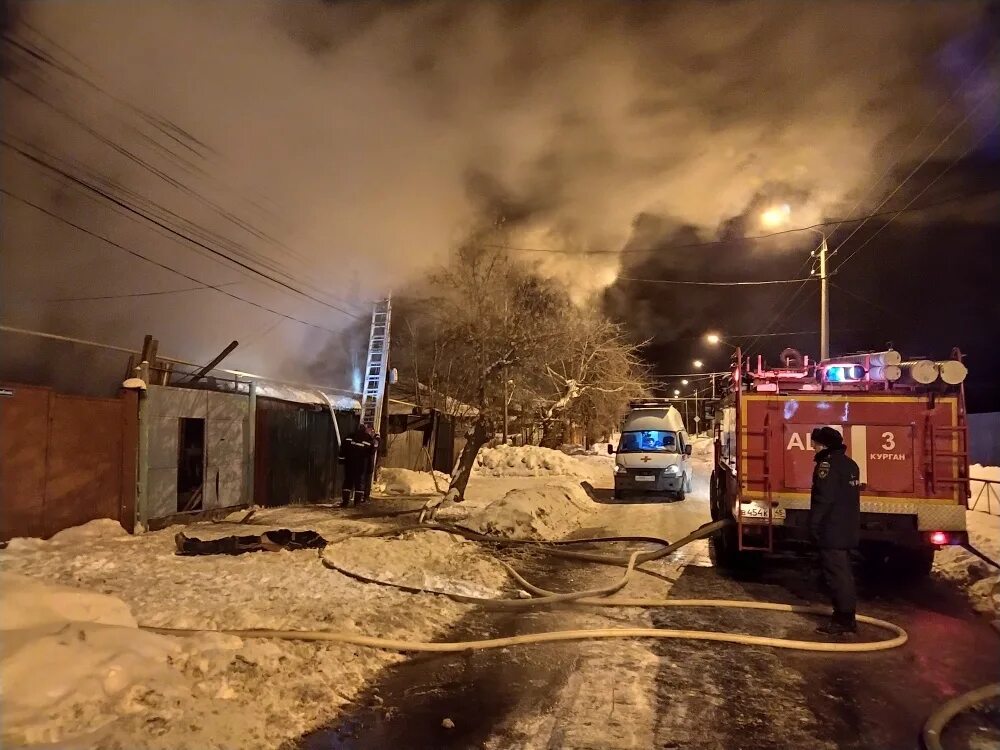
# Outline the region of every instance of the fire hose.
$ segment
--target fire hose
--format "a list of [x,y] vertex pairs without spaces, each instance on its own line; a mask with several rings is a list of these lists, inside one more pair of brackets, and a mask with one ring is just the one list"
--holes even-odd
[[1000,698],[1000,683],[993,683],[965,693],[954,698],[939,707],[928,719],[924,726],[922,735],[926,750],[943,750],[941,735],[947,723],[960,713],[976,705],[991,699]]
[[[383,638],[347,632],[331,631],[252,629],[243,630],[225,629],[213,631],[244,638],[272,638],[288,640],[336,642],[402,652],[456,652],[565,641],[636,638],[701,640],[819,652],[868,652],[898,648],[907,642],[907,635],[904,629],[891,622],[859,614],[858,620],[890,633],[894,636],[886,640],[855,642],[820,642],[714,631],[650,628],[594,628],[533,633],[514,636],[467,641],[433,642]],[[594,606],[639,607],[707,607],[766,610],[795,613],[829,615],[831,609],[824,607],[735,600],[703,599],[694,600],[602,598],[624,589],[637,565],[664,557],[696,540],[706,538],[732,521],[722,520],[706,524],[679,540],[655,550],[632,553],[626,558],[544,547],[547,554],[626,567],[625,575],[613,584],[596,589],[560,594],[533,586],[509,566],[505,567],[521,585],[537,596],[525,599],[487,599],[388,583],[352,572],[348,574],[357,579],[419,593],[439,594],[459,601],[496,607],[525,608],[564,603]],[[475,540],[503,545],[525,544],[540,545],[535,540],[515,540],[485,535],[464,528],[434,524],[425,524],[366,536],[397,534],[410,528],[444,531]],[[148,631],[166,635],[192,635],[204,630],[151,627],[143,627]],[[597,539],[567,540],[564,544],[600,541],[622,541],[623,537],[604,537]],[[342,572],[348,572],[323,557],[327,565]]]
[[[733,522],[726,519],[705,524],[676,542],[650,537],[599,537],[549,542],[490,536],[463,527],[433,523],[420,524],[371,533],[349,534],[332,541],[330,546],[355,536],[375,537],[396,535],[409,531],[443,531],[475,541],[502,546],[533,546],[550,555],[626,568],[623,577],[607,586],[575,592],[558,593],[533,585],[505,561],[498,560],[512,578],[532,596],[515,599],[503,599],[479,597],[385,581],[350,570],[321,554],[323,565],[360,581],[410,592],[444,596],[456,601],[497,609],[517,609],[564,604],[607,607],[664,608],[668,607],[753,609],[815,615],[830,615],[828,607],[739,600],[703,599],[657,599],[610,597],[623,589],[636,571],[650,573],[637,566],[666,556],[694,541],[706,538]],[[816,652],[853,653],[887,650],[903,646],[909,637],[903,628],[886,620],[857,614],[857,620],[892,634],[891,638],[876,641],[822,642],[701,630],[646,628],[593,628],[543,632],[468,641],[434,642],[374,637],[349,632],[263,629],[225,629],[214,631],[243,638],[267,638],[313,642],[333,642],[401,652],[449,653],[568,641],[644,638],[698,640]],[[940,738],[944,727],[959,713],[987,700],[1000,697],[1000,682],[962,694],[942,705],[926,721],[922,735],[926,750],[944,750]],[[635,551],[624,557],[559,549],[563,546],[585,543],[636,542],[658,542],[660,549],[643,552]],[[194,635],[205,630],[143,626],[144,630],[170,636]]]

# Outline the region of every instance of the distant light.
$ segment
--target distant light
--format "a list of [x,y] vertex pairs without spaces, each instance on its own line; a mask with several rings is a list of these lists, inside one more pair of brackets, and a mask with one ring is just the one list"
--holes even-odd
[[676,397],[680,396],[680,392],[681,393],[679,389],[675,389],[674,392],[673,391],[675,397]]
[[721,337],[717,334],[713,333],[710,333],[705,336],[707,342],[710,344],[717,344],[721,341]]
[[699,359],[695,359],[697,360],[694,360],[693,365],[696,369],[701,369],[703,366],[703,361]]
[[690,382],[686,379],[682,379],[681,382],[682,385],[688,385],[689,383]]
[[943,545],[947,544],[948,540],[947,533],[940,531],[934,531],[930,536],[930,540],[932,544],[939,545]]
[[765,227],[774,228],[782,225],[790,218],[790,206],[786,203],[769,208],[761,214],[761,222]]

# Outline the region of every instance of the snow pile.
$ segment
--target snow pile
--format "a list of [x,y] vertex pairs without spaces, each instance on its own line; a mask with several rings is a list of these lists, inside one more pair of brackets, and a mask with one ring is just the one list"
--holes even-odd
[[50,545],[72,545],[91,540],[112,539],[119,537],[128,537],[128,532],[114,519],[96,519],[79,526],[67,528],[57,533],[47,540],[30,537],[18,537],[11,539],[8,543],[8,548],[16,550],[21,549],[36,549],[46,547]]
[[373,538],[355,537],[327,547],[322,554],[338,566],[366,577],[413,587],[486,598],[500,598],[508,578],[505,569],[492,558],[485,555],[480,546],[458,536],[439,531],[411,532],[400,538]]
[[481,532],[515,538],[557,539],[580,527],[587,516],[596,511],[598,506],[592,501],[581,486],[568,482],[547,484],[543,486],[514,489],[488,505],[475,511],[464,519],[465,524]]
[[[80,740],[73,746],[152,750],[190,750],[194,748],[255,748],[274,750],[335,717],[377,673],[404,657],[398,654],[340,644],[248,639],[243,643],[215,633],[189,638],[168,638],[137,630],[133,624],[181,628],[236,629],[258,628],[340,630],[391,638],[434,640],[467,613],[467,607],[443,597],[417,595],[357,581],[324,567],[315,550],[198,557],[175,556],[174,528],[135,536],[94,535],[81,528],[66,536],[78,542],[22,542],[0,551],[0,567],[6,573],[30,577],[37,585],[58,584],[89,589],[93,597],[63,591],[41,597],[31,588],[14,600],[5,586],[2,614],[7,617],[3,639],[3,746],[54,740],[100,728],[98,740]],[[330,540],[378,527],[369,521],[353,521],[326,507],[297,506],[259,509],[247,524],[204,522],[184,527],[185,534],[205,539],[235,534],[258,534],[273,528],[314,529]],[[427,538],[386,542],[368,564],[400,571],[430,555],[443,585],[466,575],[460,566],[471,565],[463,545],[460,555],[446,535],[429,534]],[[497,574],[472,565],[468,580],[496,586]],[[443,544],[439,562],[423,546],[417,554],[406,546]],[[24,615],[25,601],[45,601]],[[59,622],[40,631],[32,623]],[[43,679],[36,690],[24,680]]]
[[115,597],[64,586],[48,584],[4,571],[0,576],[4,599],[0,661],[0,684],[3,696],[3,744],[57,742],[98,732],[121,714],[139,714],[148,711],[152,694],[162,701],[174,702],[192,693],[181,672],[192,663],[192,657],[221,654],[227,663],[243,642],[235,637],[212,635],[189,639],[168,638],[139,630],[127,604]]
[[450,480],[449,476],[441,472],[422,472],[399,468],[381,468],[375,487],[381,494],[404,495],[417,495],[438,494],[447,491]]
[[[1000,629],[1000,571],[960,547],[948,546],[935,554],[935,570],[940,576],[955,582],[965,590],[976,611],[993,616],[995,625]],[[977,511],[968,511],[966,515],[968,531],[971,545],[996,562],[1000,563],[1000,516]]]
[[518,446],[500,445],[495,447],[481,449],[477,457],[476,471],[481,474],[497,477],[565,476],[580,478],[589,478],[590,474],[580,461],[562,452],[537,446]]

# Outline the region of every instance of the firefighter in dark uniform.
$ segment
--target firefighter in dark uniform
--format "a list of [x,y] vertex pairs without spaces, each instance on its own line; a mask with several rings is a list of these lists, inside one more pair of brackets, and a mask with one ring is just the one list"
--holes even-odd
[[363,424],[358,426],[357,430],[343,442],[341,453],[344,463],[344,480],[342,492],[343,499],[339,507],[350,507],[353,503],[360,504],[366,501],[369,485],[369,474],[372,467],[375,448],[375,441],[369,428]]
[[860,473],[857,464],[847,456],[841,433],[831,427],[825,426],[812,430],[811,441],[816,452],[812,484],[809,523],[811,536],[819,548],[822,577],[832,599],[833,615],[831,622],[818,628],[819,632],[835,635],[855,632],[856,591],[851,564],[851,551],[858,547],[860,522]]

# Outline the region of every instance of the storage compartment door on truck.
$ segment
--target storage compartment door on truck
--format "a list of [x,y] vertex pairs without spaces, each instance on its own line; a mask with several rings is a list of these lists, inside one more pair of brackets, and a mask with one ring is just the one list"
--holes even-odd
[[[861,482],[866,485],[866,492],[909,493],[914,492],[914,431],[911,425],[869,425],[848,424],[844,425],[829,425],[840,432],[847,447],[847,453],[859,466]],[[807,490],[811,487],[815,453],[810,438],[812,429],[828,425],[784,423],[783,436],[785,471],[785,485],[790,489]]]

